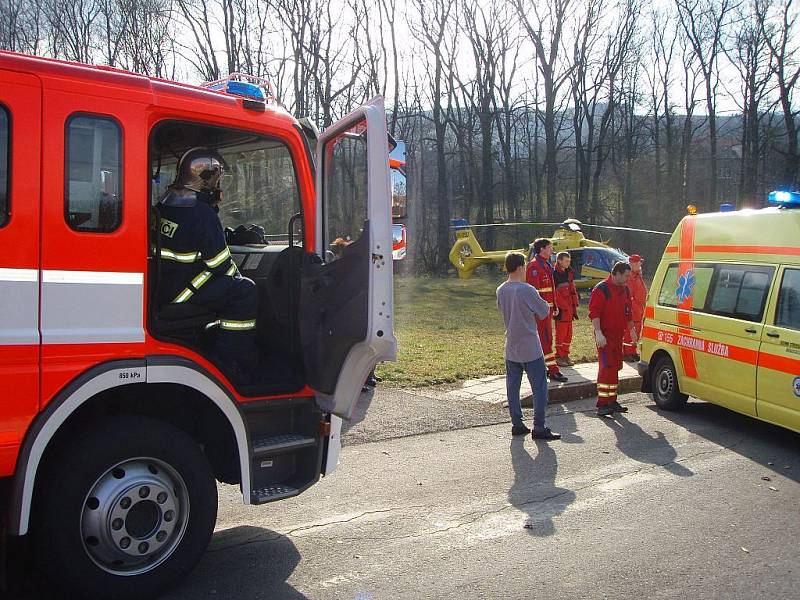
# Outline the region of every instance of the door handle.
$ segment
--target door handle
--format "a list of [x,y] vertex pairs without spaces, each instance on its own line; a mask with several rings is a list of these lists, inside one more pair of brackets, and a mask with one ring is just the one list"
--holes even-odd
[[768,337],[775,338],[779,338],[780,336],[780,334],[773,332],[769,332],[766,334]]
[[757,330],[754,328],[746,328],[745,331],[749,333],[753,333],[753,334],[757,333]]

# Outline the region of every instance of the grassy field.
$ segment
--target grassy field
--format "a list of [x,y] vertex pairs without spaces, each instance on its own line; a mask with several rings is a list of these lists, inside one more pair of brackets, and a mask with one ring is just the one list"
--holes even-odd
[[[453,382],[487,375],[504,373],[503,349],[504,345],[504,326],[495,302],[495,289],[505,278],[500,272],[463,280],[453,276],[445,278],[426,278],[406,276],[395,278],[395,328],[398,341],[398,362],[382,364],[376,372],[387,384],[401,386],[421,386]],[[571,357],[577,362],[597,360],[586,305],[581,305],[579,312],[580,318],[575,323]]]

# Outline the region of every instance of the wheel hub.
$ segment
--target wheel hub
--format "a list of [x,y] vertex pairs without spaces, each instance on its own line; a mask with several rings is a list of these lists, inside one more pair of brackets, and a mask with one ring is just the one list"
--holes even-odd
[[670,395],[672,391],[674,382],[672,374],[669,369],[665,369],[661,371],[657,380],[657,386],[659,394],[663,397],[666,397]]
[[153,569],[169,557],[180,543],[186,529],[189,511],[188,494],[184,481],[176,471],[161,461],[148,458],[136,458],[121,463],[108,470],[95,482],[85,500],[80,526],[81,535],[85,551],[99,567],[114,575],[138,575]]

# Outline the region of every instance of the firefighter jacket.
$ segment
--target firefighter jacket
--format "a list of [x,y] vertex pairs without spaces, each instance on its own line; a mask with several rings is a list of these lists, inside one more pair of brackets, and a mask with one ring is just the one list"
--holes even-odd
[[632,315],[633,322],[641,322],[643,319],[645,306],[647,298],[647,289],[643,279],[641,273],[631,272],[627,285],[631,293]]
[[574,284],[574,273],[571,267],[564,269],[557,264],[554,270],[553,275],[555,290],[555,304],[558,309],[559,313],[555,318],[559,321],[571,321],[577,313],[579,302],[577,290]]
[[163,302],[182,303],[188,300],[212,278],[237,276],[238,271],[226,242],[223,228],[215,210],[202,194],[186,190],[172,190],[164,197],[159,205],[159,233],[161,268],[161,277],[159,283],[159,295]]
[[590,321],[599,317],[601,330],[608,340],[622,340],[624,333],[630,326],[632,312],[631,307],[631,295],[627,286],[620,286],[613,283],[611,275],[603,281],[596,285],[592,291],[589,304],[589,315]]
[[526,271],[526,282],[536,288],[542,298],[548,303],[551,308],[551,313],[555,305],[554,298],[553,268],[548,261],[538,254],[528,265]]

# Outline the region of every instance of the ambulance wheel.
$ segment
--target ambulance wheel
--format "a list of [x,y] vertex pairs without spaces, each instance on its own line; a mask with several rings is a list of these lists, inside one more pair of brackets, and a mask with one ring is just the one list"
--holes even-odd
[[163,589],[185,577],[201,558],[210,540],[217,514],[217,490],[211,467],[197,443],[183,431],[157,420],[135,416],[120,416],[98,421],[62,446],[37,476],[35,513],[31,522],[33,549],[40,568],[50,579],[53,587],[68,587],[63,593],[77,592],[76,597],[124,600],[156,597]]
[[688,401],[688,396],[680,392],[677,373],[673,362],[669,356],[664,356],[658,360],[653,370],[651,386],[653,398],[659,408],[670,411],[674,411],[682,409]]

